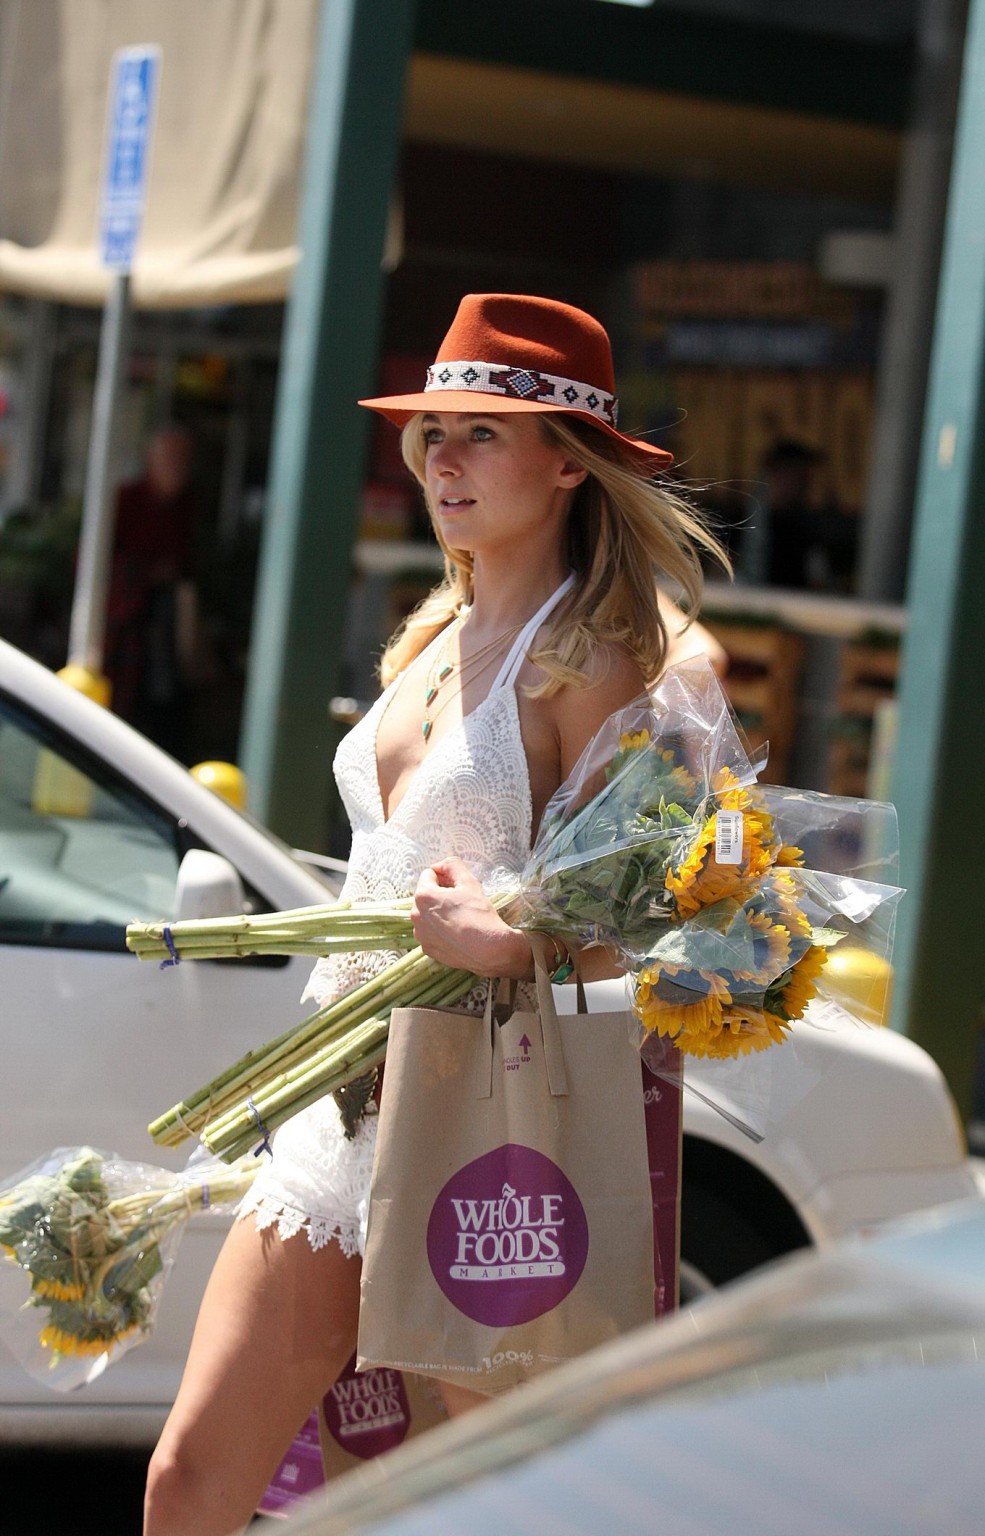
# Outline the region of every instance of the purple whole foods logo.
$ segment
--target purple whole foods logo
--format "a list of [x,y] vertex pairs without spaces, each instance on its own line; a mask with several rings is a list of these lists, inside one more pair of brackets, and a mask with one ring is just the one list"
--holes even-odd
[[463,1167],[444,1185],[432,1208],[427,1231],[428,1260],[439,1287],[456,1308],[474,1321],[495,1327],[524,1324],[552,1310],[575,1288],[586,1263],[589,1244],[588,1223],[581,1200],[566,1174],[541,1152],[509,1142]]
[[340,1376],[323,1400],[323,1411],[326,1425],[333,1438],[349,1453],[363,1459],[369,1459],[399,1445],[405,1438],[410,1427],[411,1414],[402,1374],[394,1369],[374,1368],[362,1373],[356,1372],[354,1354]]

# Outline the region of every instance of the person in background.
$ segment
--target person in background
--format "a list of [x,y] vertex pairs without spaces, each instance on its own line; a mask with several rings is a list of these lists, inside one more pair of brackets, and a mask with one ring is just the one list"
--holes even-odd
[[762,461],[765,489],[765,576],[769,585],[782,588],[831,592],[850,589],[855,552],[855,519],[821,498],[817,484],[818,471],[827,459],[824,453],[807,443],[793,438],[780,438]]
[[192,573],[197,508],[191,482],[193,443],[188,430],[171,424],[156,431],[146,447],[142,477],[122,485],[117,493],[114,541],[108,600],[105,669],[112,684],[112,709],[178,758],[184,758],[189,737],[189,699],[197,658],[198,600]]

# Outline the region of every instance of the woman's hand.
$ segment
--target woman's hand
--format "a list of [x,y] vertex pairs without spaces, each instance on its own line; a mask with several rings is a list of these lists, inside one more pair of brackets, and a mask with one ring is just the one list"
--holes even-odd
[[532,975],[532,960],[529,942],[522,933],[508,926],[493,907],[480,882],[459,858],[449,857],[424,870],[416,890],[411,911],[413,930],[418,943],[431,958],[452,968],[471,971],[478,975],[522,979]]

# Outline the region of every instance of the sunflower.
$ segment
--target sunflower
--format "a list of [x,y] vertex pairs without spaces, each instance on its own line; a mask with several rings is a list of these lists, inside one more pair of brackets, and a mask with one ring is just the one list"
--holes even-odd
[[711,785],[713,792],[718,795],[741,789],[740,781],[733,771],[727,766],[722,766],[713,775]]
[[773,820],[762,797],[755,792],[755,786],[743,787],[730,769],[722,768],[713,777],[712,788],[720,809],[733,812],[741,812],[744,818],[744,853],[747,838],[751,846],[745,856],[747,874],[758,874],[764,872],[774,862],[776,843]]
[[[710,904],[736,895],[741,886],[768,873],[773,864],[777,846],[772,818],[761,801],[748,789],[740,785],[732,771],[724,767],[715,774],[712,783],[717,807],[705,820],[698,834],[679,863],[669,865],[665,879],[665,888],[673,899],[678,919],[686,919]],[[742,856],[739,864],[720,864],[715,857],[718,810],[742,813]]]
[[743,834],[744,861],[742,867],[743,878],[756,878],[768,872],[773,864],[773,839],[772,820],[769,816],[746,813],[744,821]]
[[35,1294],[42,1297],[65,1301],[74,1301],[81,1300],[85,1294],[83,1285],[76,1283],[64,1283],[56,1279],[50,1280],[38,1277],[34,1281],[32,1287]]
[[808,1004],[815,995],[817,990],[815,983],[827,960],[827,950],[821,946],[811,945],[785,976],[780,978],[780,985],[771,990],[771,997],[775,994],[778,1000],[777,1005],[788,1020],[801,1018]]
[[793,877],[775,867],[770,876],[768,887],[770,895],[775,898],[781,914],[793,935],[800,938],[810,938],[812,931],[811,923],[798,903],[797,883]]
[[694,796],[696,788],[696,780],[689,770],[677,761],[673,751],[666,748],[655,747],[653,752],[657,762],[666,773],[668,782],[664,792],[682,800],[689,800]]
[[[721,869],[729,887],[732,883],[728,876],[734,877],[734,869],[722,869],[710,860],[710,852],[715,836],[714,818],[710,818],[704,825],[683,859],[676,867],[671,863],[665,877],[665,888],[673,897],[677,916],[682,919],[692,916],[711,900],[718,899],[729,893],[726,887],[716,897],[709,894],[712,883]],[[713,872],[708,870],[711,862]]]
[[759,876],[769,870],[774,861],[775,837],[772,818],[761,804],[757,804],[750,793],[742,788],[725,791],[719,798],[719,809],[731,812],[739,811],[743,816],[743,861],[741,867],[746,878]]
[[706,821],[684,857],[677,865],[670,864],[665,877],[665,888],[673,898],[676,916],[680,919],[691,917],[702,908],[724,899],[734,897],[748,881],[766,872],[770,866],[770,849],[761,842],[762,830],[755,818],[746,818],[743,830],[743,862],[734,865],[718,863],[714,854],[717,831],[717,813],[713,813]]
[[753,947],[756,963],[756,970],[740,969],[734,970],[735,977],[744,981],[758,981],[764,985],[790,968],[791,935],[788,928],[774,919],[773,915],[763,911],[746,910],[745,921],[756,934]]
[[788,1025],[782,1018],[766,1009],[734,1003],[723,1016],[722,1027],[717,1038],[710,1042],[703,1054],[716,1059],[732,1059],[738,1056],[761,1051],[786,1040]]
[[724,1007],[732,1000],[724,979],[716,973],[692,970],[667,963],[648,966],[641,971],[637,980],[634,1008],[648,1033],[655,1031],[680,1043],[680,1037],[685,1033],[702,1039],[706,1033],[717,1031]]
[[111,1352],[114,1347],[137,1330],[137,1325],[131,1325],[116,1333],[82,1335],[69,1332],[57,1326],[49,1325],[41,1330],[39,1337],[42,1346],[52,1351],[53,1364],[62,1356],[95,1356]]
[[642,750],[650,743],[650,732],[645,729],[638,732],[624,732],[620,735],[618,749],[619,753]]

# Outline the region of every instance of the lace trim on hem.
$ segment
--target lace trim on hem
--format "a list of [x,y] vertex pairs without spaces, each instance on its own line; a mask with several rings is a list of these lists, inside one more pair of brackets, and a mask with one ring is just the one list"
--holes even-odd
[[261,1232],[276,1224],[278,1238],[285,1241],[302,1231],[306,1233],[311,1249],[316,1252],[336,1240],[346,1258],[358,1256],[360,1252],[358,1224],[344,1219],[311,1215],[285,1203],[262,1194],[245,1196],[236,1214],[236,1219],[241,1220],[253,1213],[257,1232]]

